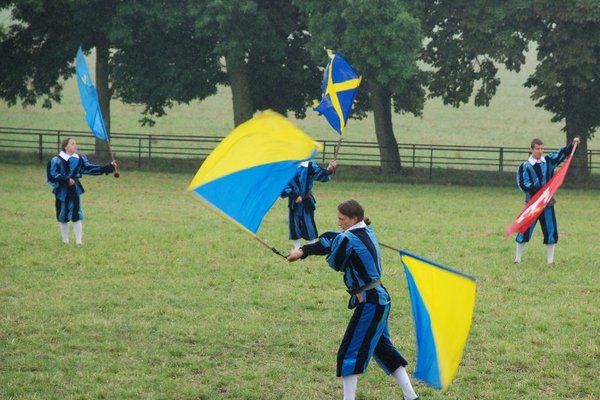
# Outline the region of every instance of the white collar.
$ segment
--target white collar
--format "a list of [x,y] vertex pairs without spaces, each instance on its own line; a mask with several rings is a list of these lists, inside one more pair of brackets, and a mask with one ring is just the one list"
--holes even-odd
[[299,166],[300,167],[308,168],[309,164],[309,161],[304,161],[300,163]]
[[546,162],[545,157],[546,156],[542,156],[539,160],[536,159],[532,156],[530,156],[528,160],[528,161],[532,166],[536,164],[537,163],[544,163]]
[[72,153],[74,154],[70,155],[67,153],[63,151],[61,151],[58,155],[66,161],[67,161],[72,157],[79,158],[79,155],[76,153]]
[[363,219],[362,221],[360,221],[346,230],[346,232],[352,230],[356,229],[363,228],[367,227],[367,224],[366,224]]

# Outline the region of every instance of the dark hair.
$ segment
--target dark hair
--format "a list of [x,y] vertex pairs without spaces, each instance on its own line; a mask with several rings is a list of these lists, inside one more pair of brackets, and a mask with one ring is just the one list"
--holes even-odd
[[371,223],[369,219],[364,217],[364,209],[357,201],[353,199],[349,199],[339,204],[337,208],[340,213],[351,218],[357,218],[358,222],[363,221],[368,225]]
[[73,139],[72,137],[68,137],[63,140],[62,139],[61,146],[61,150],[64,151],[65,151],[66,147],[71,139]]
[[542,140],[538,138],[534,138],[531,143],[531,148],[533,149],[535,145],[542,145],[544,144]]

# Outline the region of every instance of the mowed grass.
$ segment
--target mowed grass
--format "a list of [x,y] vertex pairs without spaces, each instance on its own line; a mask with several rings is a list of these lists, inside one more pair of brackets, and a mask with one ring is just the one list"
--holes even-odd
[[[84,178],[84,246],[62,245],[53,209],[53,197],[44,179],[43,165],[0,165],[0,345],[0,399],[340,399],[342,382],[335,377],[336,351],[351,313],[340,274],[329,269],[321,257],[290,264],[207,208],[185,189],[192,175],[129,171],[118,180],[109,176]],[[521,209],[523,199],[516,189],[347,182],[340,179],[314,187],[318,202],[317,218],[320,231],[336,229],[336,204],[352,196],[364,205],[381,242],[403,249],[476,276],[478,285],[473,325],[458,374],[446,394],[414,382],[421,399],[600,399],[600,342],[600,287],[598,251],[597,191],[560,189],[557,210],[561,234],[554,267],[547,266],[540,230],[536,232],[520,266],[513,265],[514,238],[503,240],[503,231]],[[394,300],[390,321],[393,340],[414,367],[416,353],[413,326],[405,279],[398,254],[383,248],[384,281]],[[401,399],[401,390],[373,362],[358,384],[358,400]],[[258,235],[282,251],[288,250],[286,202],[279,200],[264,221]]]
[[[470,103],[457,108],[444,105],[440,98],[427,100],[422,117],[417,118],[409,114],[393,115],[394,132],[399,143],[458,145],[479,145],[529,148],[532,137],[541,137],[549,148],[558,148],[566,143],[565,133],[561,131],[564,123],[551,123],[552,114],[535,106],[530,97],[531,91],[522,85],[535,68],[535,54],[533,50],[528,56],[528,61],[519,74],[501,69],[499,76],[502,82],[489,107],[477,107]],[[233,116],[230,87],[220,87],[217,94],[201,102],[195,101],[188,104],[179,104],[167,111],[167,116],[156,120],[156,126],[141,127],[138,123],[144,106],[123,104],[116,99],[111,102],[111,131],[117,133],[173,134],[200,136],[226,136],[233,128]],[[0,101],[0,127],[28,128],[87,131],[75,80],[70,79],[64,83],[64,95],[61,103],[48,110],[40,106],[24,108],[19,105],[9,108],[4,101]],[[337,135],[322,116],[309,109],[305,119],[297,120],[290,115],[291,120],[301,129],[316,139],[325,140],[337,140]],[[349,120],[345,133],[345,140],[376,142],[373,117],[370,113],[365,120]],[[588,144],[589,149],[600,149],[597,141],[591,140]],[[87,56],[92,75],[94,73],[92,56]]]

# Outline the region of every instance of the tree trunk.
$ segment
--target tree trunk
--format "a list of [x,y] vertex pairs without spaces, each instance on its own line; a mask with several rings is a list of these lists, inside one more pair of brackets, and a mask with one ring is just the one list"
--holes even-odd
[[585,98],[579,89],[571,87],[567,89],[566,99],[565,125],[567,145],[572,142],[574,137],[579,136],[581,141],[577,148],[570,168],[568,172],[568,179],[574,182],[583,182],[588,180],[590,173],[588,166],[587,135],[587,130],[580,111],[586,109],[585,103]]
[[376,136],[379,145],[381,169],[383,173],[388,174],[398,173],[401,169],[401,162],[397,142],[393,131],[391,105],[391,93],[384,88],[372,82],[367,82],[369,90],[371,105],[373,110]]
[[[95,68],[96,76],[96,86],[100,107],[107,131],[110,135],[110,127],[111,123],[110,112],[110,106],[111,94],[109,86],[109,70],[108,66],[109,60],[109,45],[108,40],[100,40],[96,45],[96,64]],[[95,155],[101,159],[109,159],[108,142],[97,139],[95,141]]]
[[246,63],[243,59],[232,60],[227,57],[226,62],[228,78],[232,93],[232,97],[234,120],[234,126],[237,126],[253,117],[254,109],[250,87],[249,75]]

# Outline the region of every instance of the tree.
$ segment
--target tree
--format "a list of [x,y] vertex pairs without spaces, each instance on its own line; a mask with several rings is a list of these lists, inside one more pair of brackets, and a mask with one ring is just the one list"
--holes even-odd
[[[115,55],[116,92],[124,101],[146,104],[144,123],[152,123],[150,116],[162,116],[174,102],[189,102],[200,90],[209,88],[204,82],[224,84],[231,88],[234,122],[236,126],[252,117],[255,111],[270,108],[283,114],[293,111],[298,118],[303,118],[310,101],[318,95],[318,85],[311,90],[309,84],[318,80],[319,71],[306,49],[307,34],[302,16],[290,1],[262,0],[211,0],[161,4],[148,0],[129,6],[127,24],[122,27],[123,38],[130,38]],[[189,51],[196,48],[203,49],[199,52]]]
[[[6,100],[9,106],[14,105],[20,100],[24,106],[33,105],[41,98],[43,107],[51,108],[53,102],[60,102],[63,82],[74,74],[74,60],[77,49],[81,44],[85,50],[96,47],[96,86],[107,129],[110,129],[110,97],[108,61],[110,45],[109,34],[109,23],[113,18],[118,1],[114,0],[87,2],[80,2],[73,0],[0,0],[0,9],[10,9],[13,22],[0,42],[0,97]],[[97,141],[97,149],[103,148],[106,152],[105,142]]]
[[319,93],[318,85],[310,86],[319,79],[319,70],[307,51],[305,45],[308,39],[304,18],[290,0],[208,0],[191,7],[192,12],[196,17],[196,29],[201,32],[209,32],[217,38],[215,52],[224,62],[224,69],[227,75],[227,83],[231,87],[234,113],[234,124],[238,125],[251,117],[256,110],[271,108],[284,114],[292,110],[298,118],[304,118],[307,106]]
[[[0,9],[10,9],[15,23],[0,41],[0,96],[12,106],[20,100],[24,106],[33,105],[42,97],[45,108],[61,100],[62,82],[72,76],[75,51],[81,43],[85,51],[96,49],[96,86],[106,125],[110,131],[110,100],[114,96],[126,102],[146,105],[141,123],[153,123],[151,117],[160,117],[176,102],[188,102],[194,99],[201,100],[215,93],[218,84],[230,84],[233,95],[234,121],[236,125],[248,119],[257,109],[272,108],[283,113],[294,111],[298,117],[303,117],[310,100],[318,95],[318,86],[311,92],[306,83],[318,80],[319,70],[304,47],[307,38],[301,14],[292,6],[291,1],[260,0],[159,2],[152,0],[129,2],[110,0],[83,2],[76,0],[0,0]],[[105,143],[96,141],[96,149]]]
[[428,73],[430,96],[441,96],[445,103],[456,106],[468,102],[473,91],[475,82],[481,82],[474,99],[476,105],[488,105],[499,84],[496,63],[505,65],[509,70],[519,71],[530,43],[537,45],[538,66],[524,85],[533,89],[532,96],[537,105],[553,113],[552,122],[565,122],[566,143],[570,143],[575,135],[582,138],[581,148],[577,152],[572,167],[574,177],[586,177],[589,172],[587,165],[587,140],[592,138],[594,131],[600,124],[600,3],[583,0],[568,1],[524,0],[505,2],[474,2],[466,0],[458,0],[450,2],[432,0],[427,2],[425,29],[428,40],[422,59],[435,69]]
[[360,118],[368,111],[373,111],[375,131],[380,149],[381,167],[384,173],[394,173],[401,169],[401,162],[392,122],[392,110],[397,113],[409,112],[417,116],[421,115],[424,102],[424,91],[420,83],[420,74],[416,64],[422,41],[419,2],[410,0],[376,1],[360,0],[343,0],[324,2],[317,0],[297,0],[296,3],[308,16],[313,58],[324,59],[323,47],[336,50],[348,60],[362,77],[363,81],[354,105],[353,116]]

